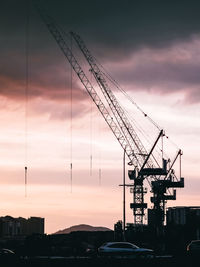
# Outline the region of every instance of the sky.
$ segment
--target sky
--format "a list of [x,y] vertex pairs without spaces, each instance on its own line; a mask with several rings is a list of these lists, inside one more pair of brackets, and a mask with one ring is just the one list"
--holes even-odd
[[[1,216],[10,215],[14,217],[23,217],[38,216],[45,217],[45,233],[52,233],[60,229],[83,223],[113,228],[114,223],[122,218],[122,188],[118,186],[122,181],[122,169],[123,151],[94,104],[74,73],[71,80],[71,67],[30,1],[3,0],[0,12],[0,121],[1,125],[0,140],[0,185]],[[185,189],[177,189],[177,201],[168,201],[168,206],[180,206],[187,205],[200,206],[199,190],[200,186],[199,176],[200,154],[199,150],[200,136],[200,19],[199,15],[200,5],[197,1],[116,1],[91,1],[87,0],[83,1],[44,0],[40,1],[47,11],[62,27],[66,32],[73,31],[81,36],[92,53],[119,84],[134,100],[160,127],[164,128],[169,139],[166,143],[166,148],[173,157],[179,147],[183,150],[182,165],[182,175],[185,179]],[[138,109],[126,101],[118,90],[114,89],[117,98],[123,103],[130,114],[150,135],[150,142],[156,138],[156,132],[152,132],[149,121],[137,115]],[[127,187],[127,222],[133,222],[133,217],[129,205],[132,197]],[[27,196],[25,197],[24,166],[28,166],[27,185]],[[74,47],[74,52],[80,63],[84,65],[82,55]],[[150,187],[146,199],[150,208]],[[71,185],[70,166],[72,161],[73,167]],[[71,82],[73,87],[71,101]],[[98,174],[101,169],[101,180]],[[92,80],[91,73],[87,76]]]

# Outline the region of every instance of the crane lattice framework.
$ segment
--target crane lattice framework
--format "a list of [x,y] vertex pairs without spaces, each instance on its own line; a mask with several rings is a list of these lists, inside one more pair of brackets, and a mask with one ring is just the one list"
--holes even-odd
[[[128,144],[131,148],[131,152],[128,156],[130,160],[130,155],[134,155],[134,160],[130,161],[129,164],[134,166],[136,170],[142,170],[145,165],[152,168],[154,167],[153,163],[150,159],[151,153],[148,153],[128,119],[123,109],[120,105],[112,91],[110,89],[104,76],[104,75],[98,66],[95,59],[90,52],[83,41],[80,36],[73,32],[70,32],[72,36],[77,43],[80,49],[84,55],[91,68],[90,69],[96,80],[110,108],[117,122],[120,129],[126,140]],[[134,177],[133,176],[134,184],[132,189],[133,195],[133,203],[131,203],[131,207],[134,213],[134,220],[136,224],[143,224],[144,211],[147,205],[144,201],[144,195],[146,191],[143,186],[144,175],[139,175]],[[160,138],[163,134],[163,131],[161,131],[155,145]]]
[[[119,143],[129,159],[129,165],[134,165],[134,170],[129,170],[128,174],[130,179],[133,180],[132,188],[133,194],[133,201],[130,205],[133,210],[134,216],[134,222],[139,225],[143,224],[144,211],[147,207],[147,205],[144,201],[145,190],[143,184],[144,179],[151,178],[151,186],[153,194],[151,200],[154,204],[154,210],[156,219],[161,226],[164,222],[165,204],[168,199],[176,199],[176,192],[174,191],[172,196],[168,191],[169,188],[180,187],[184,187],[184,181],[181,177],[179,182],[172,168],[178,156],[183,155],[180,149],[173,163],[167,171],[167,162],[164,158],[162,169],[159,165],[156,169],[151,159],[152,153],[158,142],[164,135],[163,129],[161,130],[154,144],[149,152],[147,152],[132,125],[129,121],[123,109],[120,105],[112,91],[110,90],[105,77],[94,58],[89,51],[80,36],[72,32],[71,33],[90,66],[90,69],[96,80],[110,108],[112,115],[111,115],[83,70],[67,44],[65,32],[60,29],[52,18],[42,9],[37,4],[37,9],[43,20],[65,56],[68,60],[71,66],[79,78],[81,82],[94,102]],[[113,118],[114,115],[115,121]]]

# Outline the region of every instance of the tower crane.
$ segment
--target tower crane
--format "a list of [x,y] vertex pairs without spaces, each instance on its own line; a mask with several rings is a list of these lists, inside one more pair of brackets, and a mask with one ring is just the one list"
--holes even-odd
[[[83,41],[80,36],[73,32],[70,33],[78,45],[80,49],[84,55],[91,68],[90,69],[100,88],[119,126],[121,131],[125,137],[127,142],[131,148],[131,152],[134,156],[133,160],[129,162],[129,165],[133,165],[136,170],[142,171],[146,164],[150,169],[154,167],[153,163],[150,159],[152,152],[159,139],[163,136],[163,130],[161,130],[152,150],[148,153],[138,136],[132,125],[129,121],[123,109],[113,93],[110,89],[104,76],[104,75],[98,66],[95,59],[90,52]],[[144,195],[145,191],[143,187],[143,182],[144,176],[139,174],[133,177],[134,182],[133,189],[133,203],[131,203],[131,208],[133,209],[135,221],[136,224],[143,224],[144,209],[148,206],[144,202]]]
[[144,211],[147,207],[147,203],[144,203],[144,198],[145,190],[143,186],[144,179],[150,180],[153,196],[151,200],[154,206],[153,210],[155,214],[155,219],[158,225],[163,225],[164,221],[165,207],[166,200],[176,200],[176,191],[174,190],[172,195],[169,191],[169,188],[184,187],[184,178],[180,177],[180,179],[177,178],[173,169],[173,166],[178,157],[182,155],[181,149],[179,150],[173,162],[169,168],[167,168],[167,160],[163,158],[162,167],[158,163],[153,156],[153,152],[158,142],[164,135],[164,131],[161,129],[158,136],[149,152],[145,148],[132,125],[129,121],[123,109],[119,103],[111,89],[109,87],[104,74],[99,67],[95,59],[92,55],[79,35],[71,31],[71,35],[75,40],[90,66],[90,70],[94,77],[106,100],[111,111],[111,113],[105,105],[87,76],[67,43],[66,34],[46,12],[37,4],[36,7],[42,19],[50,32],[56,41],[59,47],[69,62],[71,66],[100,112],[127,156],[129,160],[129,165],[134,167],[134,169],[128,171],[128,176],[133,182],[132,186],[133,190],[133,203],[129,204],[133,210],[134,218],[134,222],[137,226],[143,224]]

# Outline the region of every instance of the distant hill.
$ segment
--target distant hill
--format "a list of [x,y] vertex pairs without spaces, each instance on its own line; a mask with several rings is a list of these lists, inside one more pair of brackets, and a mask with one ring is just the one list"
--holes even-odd
[[97,227],[84,224],[80,224],[80,225],[71,226],[71,227],[61,230],[58,231],[53,234],[66,234],[77,231],[111,231],[111,229],[104,227]]

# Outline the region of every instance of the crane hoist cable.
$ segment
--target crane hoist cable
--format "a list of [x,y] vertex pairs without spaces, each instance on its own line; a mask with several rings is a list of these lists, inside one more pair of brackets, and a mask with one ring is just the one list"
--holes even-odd
[[[99,162],[99,167],[98,174],[99,182],[99,186],[101,186],[102,173],[101,166],[101,146],[99,146],[99,156],[98,154],[99,160],[98,158]],[[98,129],[99,127],[98,131],[99,143],[101,143],[101,121],[99,116],[98,119],[99,117],[98,124]]]
[[[152,146],[152,144],[154,141],[151,136],[146,132],[148,131],[144,131],[142,127],[138,122],[138,121],[135,120],[134,117],[130,116],[130,114],[122,104],[124,111],[125,111],[127,116],[130,121],[134,126],[137,130],[150,146]],[[156,159],[154,155],[154,152],[153,154],[152,152],[151,157],[160,168],[160,165]],[[154,150],[158,152],[158,154],[160,153],[162,149],[160,147],[159,150],[156,148]]]
[[[90,99],[90,176],[92,176],[93,160],[93,142],[92,144],[93,140],[93,101],[94,100]],[[92,72],[91,74],[91,81],[92,79]]]
[[70,167],[69,159],[70,155],[69,142],[70,135],[69,126],[69,119],[70,115],[69,104],[70,95],[69,97],[70,92],[69,85],[69,77],[68,79],[69,68],[67,64],[66,63],[66,67],[64,70],[64,98],[65,102],[64,107],[64,116],[66,119],[66,127],[64,131],[65,150],[66,152],[65,156],[64,156],[67,164],[66,165],[66,192],[68,192],[69,180],[70,170],[69,165]]
[[93,101],[91,100],[90,99],[91,104],[90,111],[90,176],[92,176],[93,161],[93,157],[92,153],[93,151],[92,140],[93,136],[92,131],[92,111],[93,113],[92,108]]
[[[71,64],[70,65],[70,167],[69,165],[70,171],[70,191],[72,194],[73,180],[73,68]],[[73,37],[72,39],[71,35],[67,34],[61,26],[56,24],[59,29],[68,41],[69,42],[71,51],[73,51]],[[56,23],[53,18],[47,15],[45,11],[46,10],[42,10],[48,18],[49,19],[54,23]]]
[[27,197],[27,186],[28,170],[28,166],[27,168],[28,162],[28,110],[29,84],[29,34],[30,26],[29,28],[30,20],[30,3],[31,2],[27,1],[26,10],[26,14],[25,33],[25,80],[26,78],[25,83],[25,165],[24,169],[25,173],[24,174],[25,192],[25,197]]
[[[72,189],[73,173],[73,163],[72,165],[73,157],[73,87],[73,70],[71,65],[70,68],[70,190],[72,194]],[[70,42],[71,50],[72,52],[73,46],[73,40],[74,39],[70,38]]]
[[115,86],[119,91],[123,93],[123,94],[132,104],[136,106],[136,107],[144,116],[148,118],[151,123],[158,129],[160,130],[162,129],[151,117],[146,114],[148,113],[145,113],[133,99],[119,84],[108,72],[101,64],[96,58],[95,56],[94,58],[98,64],[104,71],[102,71],[102,72],[113,85],[115,85]]
[[[94,57],[99,66],[105,71],[102,71],[102,72],[109,81],[125,96],[132,104],[136,106],[136,107],[144,116],[145,117],[159,130],[163,129],[146,113],[140,107],[134,100],[119,84],[108,72],[102,64]],[[178,149],[179,149],[178,145],[170,139],[170,142]],[[169,137],[165,135],[163,136],[169,139]]]

